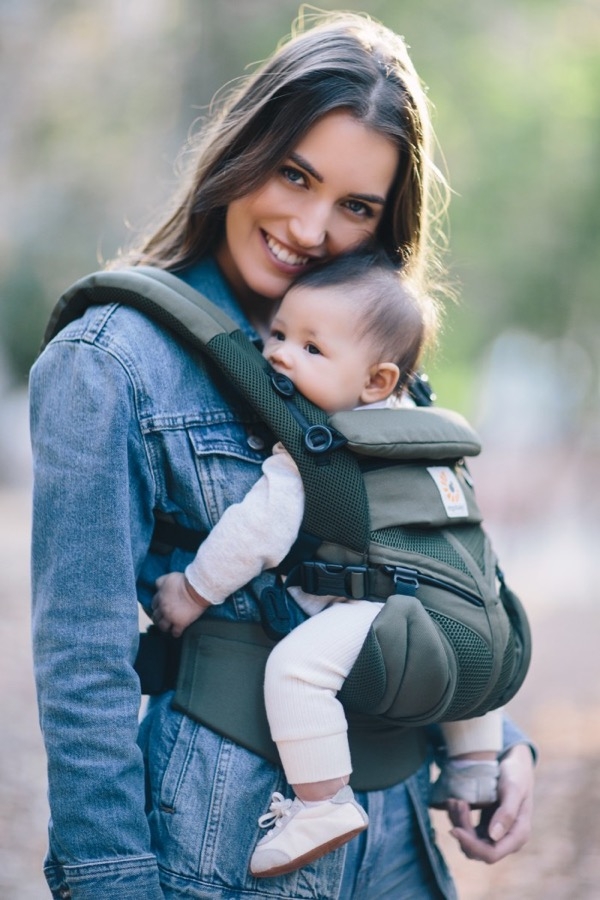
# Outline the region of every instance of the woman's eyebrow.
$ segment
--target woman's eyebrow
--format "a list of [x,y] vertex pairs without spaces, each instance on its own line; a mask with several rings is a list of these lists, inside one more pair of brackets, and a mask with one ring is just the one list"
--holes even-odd
[[322,175],[318,173],[310,163],[306,159],[296,152],[292,152],[290,155],[290,159],[305,170],[320,183],[323,183],[324,179]]
[[386,202],[385,198],[379,195],[354,193],[350,195],[351,198],[374,204],[382,205],[383,206]]
[[[292,152],[289,156],[291,160],[307,172],[320,183],[324,182],[323,176],[315,170],[308,160],[296,152]],[[357,199],[366,202],[381,205],[385,204],[385,198],[379,195],[356,193],[350,195],[353,199]]]

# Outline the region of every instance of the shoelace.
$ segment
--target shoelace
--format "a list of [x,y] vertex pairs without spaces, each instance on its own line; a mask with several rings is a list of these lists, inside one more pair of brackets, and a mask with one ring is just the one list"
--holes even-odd
[[286,798],[279,792],[275,792],[272,796],[271,804],[268,812],[260,816],[258,820],[259,827],[264,828],[268,828],[272,826],[277,827],[281,827],[283,818],[289,816],[293,800]]

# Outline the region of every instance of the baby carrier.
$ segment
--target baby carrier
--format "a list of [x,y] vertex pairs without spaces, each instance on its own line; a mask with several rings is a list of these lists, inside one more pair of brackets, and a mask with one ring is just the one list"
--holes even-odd
[[[137,308],[201,351],[222,371],[293,456],[302,477],[306,495],[304,520],[299,539],[261,597],[262,637],[256,637],[256,625],[247,622],[248,643],[268,648],[289,630],[289,598],[284,587],[299,584],[307,593],[385,601],[339,696],[348,711],[380,717],[385,724],[419,725],[480,715],[507,702],[521,686],[530,662],[531,643],[528,622],[518,598],[508,588],[482,524],[465,458],[480,453],[479,439],[462,416],[434,407],[346,411],[329,417],[298,393],[288,378],[274,372],[259,351],[222,311],[172,274],[146,266],[93,274],[76,283],[58,302],[45,335],[45,342],[91,305],[117,302]],[[202,618],[183,635],[183,660],[175,702],[183,710],[194,713],[192,646],[200,633],[219,632],[220,623]],[[233,736],[253,749],[257,743]],[[176,535],[165,540],[178,544]]]

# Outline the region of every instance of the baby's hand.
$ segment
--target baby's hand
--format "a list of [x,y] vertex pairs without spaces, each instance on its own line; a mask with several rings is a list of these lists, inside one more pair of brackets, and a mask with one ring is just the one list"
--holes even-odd
[[211,604],[191,588],[186,579],[184,574],[180,572],[173,572],[158,578],[156,582],[157,591],[153,597],[152,606],[152,617],[154,622],[160,630],[171,633],[175,638],[180,637],[184,630],[201,615]]

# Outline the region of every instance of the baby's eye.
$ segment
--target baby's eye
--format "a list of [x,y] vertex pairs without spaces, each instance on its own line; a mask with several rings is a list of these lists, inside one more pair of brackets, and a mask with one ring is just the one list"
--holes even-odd
[[313,354],[320,355],[321,353],[320,349],[314,344],[312,343],[308,343],[305,347],[305,348],[308,353]]
[[272,330],[270,334],[270,337],[275,340],[279,341],[283,341],[285,340],[285,336],[282,331],[278,330]]

